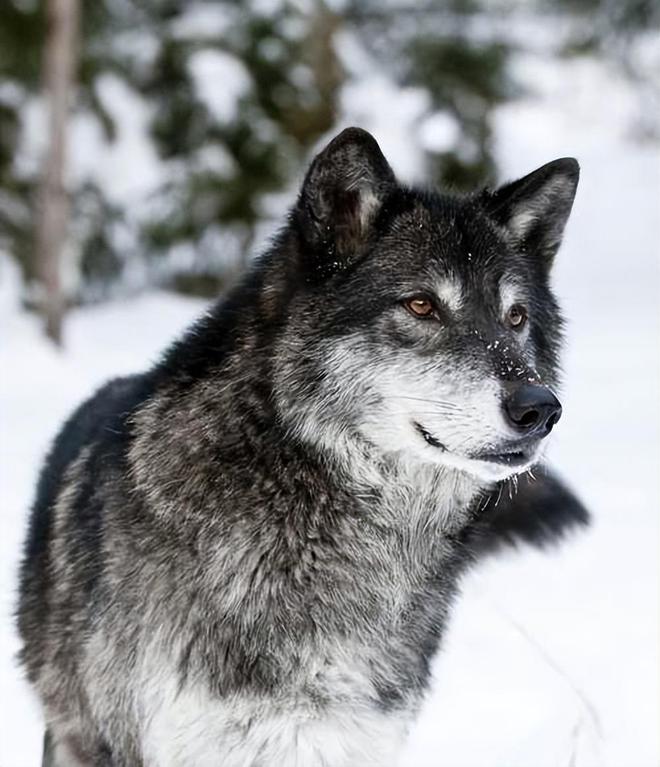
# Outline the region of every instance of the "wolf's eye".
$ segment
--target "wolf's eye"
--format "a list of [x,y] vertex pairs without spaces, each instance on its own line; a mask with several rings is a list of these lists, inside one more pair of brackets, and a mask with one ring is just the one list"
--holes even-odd
[[506,316],[507,325],[517,331],[522,330],[526,323],[528,318],[527,310],[522,304],[513,304],[509,309]]
[[414,316],[420,318],[429,318],[436,315],[435,307],[430,298],[422,295],[418,295],[404,300],[404,305],[409,312]]

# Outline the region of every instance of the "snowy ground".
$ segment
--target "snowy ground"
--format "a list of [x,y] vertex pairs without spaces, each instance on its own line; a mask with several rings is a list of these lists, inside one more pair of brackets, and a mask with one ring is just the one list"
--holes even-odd
[[[436,665],[435,685],[402,762],[403,767],[652,767],[658,764],[658,633],[659,577],[658,460],[660,456],[659,327],[660,272],[659,267],[660,159],[657,146],[632,144],[624,130],[631,108],[631,93],[603,70],[586,62],[551,67],[530,58],[520,61],[529,79],[542,86],[543,98],[510,106],[498,114],[499,155],[508,176],[520,175],[553,158],[570,154],[580,158],[583,174],[578,199],[556,271],[556,286],[570,321],[565,365],[564,414],[551,451],[552,461],[580,493],[594,515],[594,527],[550,554],[524,550],[490,561],[466,579],[446,645]],[[0,767],[33,767],[39,763],[41,725],[37,708],[12,661],[18,644],[11,625],[17,560],[38,464],[50,439],[67,411],[107,377],[143,368],[204,305],[161,293],[74,313],[67,324],[67,352],[60,354],[44,344],[35,321],[14,308],[7,263],[0,263],[0,404],[2,415],[0,456]]]

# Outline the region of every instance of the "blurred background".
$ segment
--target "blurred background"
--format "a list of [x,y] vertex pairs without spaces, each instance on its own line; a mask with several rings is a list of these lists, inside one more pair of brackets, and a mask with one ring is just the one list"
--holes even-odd
[[500,166],[495,147],[495,116],[499,106],[541,93],[544,84],[518,64],[526,57],[553,59],[559,64],[597,60],[626,81],[639,102],[624,130],[641,143],[658,139],[659,109],[657,35],[660,13],[658,0],[513,0],[336,1],[276,0],[193,2],[182,0],[5,0],[0,7],[0,247],[20,267],[23,303],[50,313],[50,333],[59,339],[61,318],[71,306],[108,301],[156,286],[190,295],[216,296],[270,234],[291,199],[311,150],[345,125],[355,123],[374,131],[405,181],[444,184],[460,190],[495,181]]
[[2,0],[0,15],[0,767],[38,765],[42,730],[38,710],[13,660],[18,644],[12,624],[17,562],[39,462],[63,417],[104,378],[141,369],[262,251],[293,200],[311,155],[344,126],[355,124],[372,131],[401,180],[462,191],[521,175],[558,156],[575,155],[582,164],[581,187],[555,273],[556,288],[569,319],[562,421],[549,457],[592,509],[594,526],[553,552],[518,551],[489,563],[467,578],[445,649],[436,666],[436,684],[402,763],[408,767],[658,765],[658,686],[660,391],[660,2],[656,0],[215,0]]

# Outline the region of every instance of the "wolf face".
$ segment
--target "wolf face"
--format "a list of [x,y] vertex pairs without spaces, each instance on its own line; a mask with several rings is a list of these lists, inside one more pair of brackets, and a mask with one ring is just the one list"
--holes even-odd
[[302,436],[341,451],[351,445],[412,461],[448,465],[490,482],[527,469],[538,460],[544,441],[562,414],[554,390],[557,385],[557,355],[563,323],[549,285],[549,274],[575,195],[580,168],[574,159],[559,159],[502,188],[464,198],[401,187],[372,137],[363,131],[348,128],[316,158],[307,175],[293,216],[303,281],[288,312],[287,341],[278,354],[279,399],[283,420]]

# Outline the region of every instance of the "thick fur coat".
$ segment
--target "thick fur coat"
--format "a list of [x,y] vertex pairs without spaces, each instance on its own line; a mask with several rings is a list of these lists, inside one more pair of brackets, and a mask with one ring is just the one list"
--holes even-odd
[[[584,509],[553,475],[540,471],[535,483],[525,472],[538,461],[543,440],[561,414],[555,395],[561,322],[547,279],[578,184],[576,161],[558,160],[499,190],[459,198],[400,186],[371,135],[349,128],[315,158],[285,226],[270,249],[226,299],[218,303],[146,373],[110,382],[75,412],[56,439],[40,479],[22,566],[18,617],[24,667],[43,704],[47,728],[44,763],[56,766],[157,767],[341,767],[395,764],[399,747],[422,701],[461,572],[479,555],[515,539],[542,543],[587,518]],[[519,495],[502,494],[502,483],[521,473]]]

